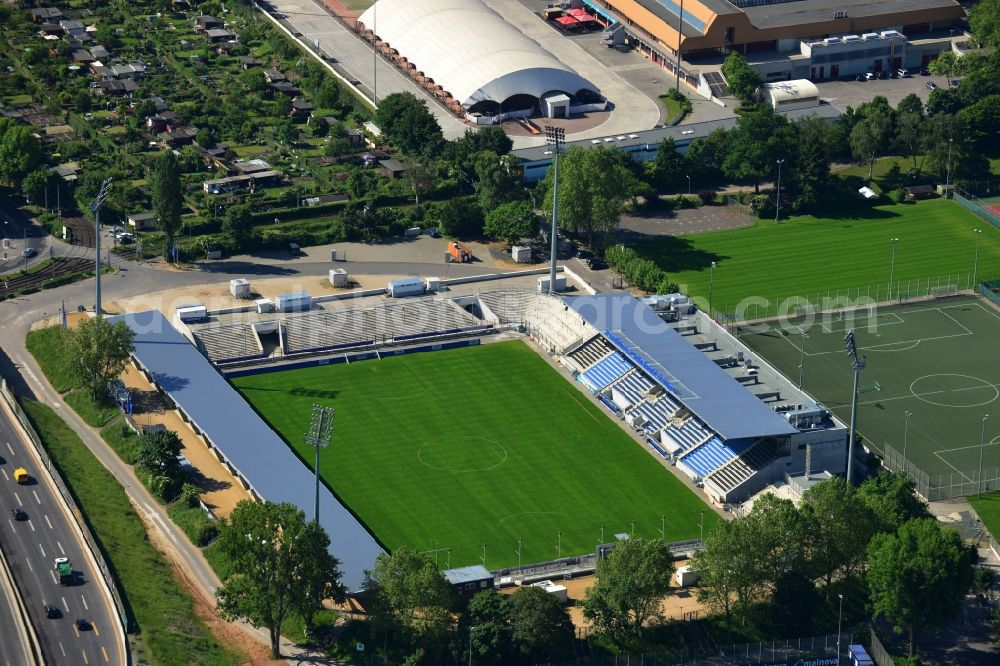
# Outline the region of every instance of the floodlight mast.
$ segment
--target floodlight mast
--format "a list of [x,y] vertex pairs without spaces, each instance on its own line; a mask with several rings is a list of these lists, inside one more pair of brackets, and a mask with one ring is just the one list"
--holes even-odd
[[315,404],[313,405],[310,429],[305,436],[306,444],[315,447],[315,464],[314,468],[315,486],[314,520],[318,523],[319,507],[319,491],[320,487],[319,474],[320,449],[328,447],[331,440],[335,412],[334,408]]
[[99,193],[90,206],[91,210],[95,215],[95,314],[99,319],[102,315],[101,296],[101,258],[100,254],[101,248],[100,242],[101,238],[101,234],[100,211],[110,192],[112,178],[107,178],[102,183]]
[[853,483],[853,452],[855,447],[857,408],[861,371],[866,365],[865,357],[858,355],[854,331],[850,329],[844,337],[846,351],[852,359],[854,373],[848,450],[847,454],[846,477],[849,483]]
[[558,181],[559,154],[565,139],[565,128],[546,125],[545,130],[547,144],[553,145],[553,164],[554,168],[553,191],[552,218],[550,236],[550,269],[549,294],[556,294],[557,249]]

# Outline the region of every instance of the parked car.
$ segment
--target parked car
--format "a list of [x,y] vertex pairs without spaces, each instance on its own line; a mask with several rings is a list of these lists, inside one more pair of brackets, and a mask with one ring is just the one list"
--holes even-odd
[[934,90],[938,88],[938,87],[933,81],[929,81],[925,83],[925,87],[929,89],[930,90]]
[[860,74],[860,73],[856,75],[855,80],[859,82],[864,82],[868,80],[867,75],[865,74]]
[[926,68],[922,68],[920,72],[921,76],[928,76],[930,75],[930,71],[925,67]]
[[899,68],[897,71],[898,76],[902,78],[908,78],[910,75],[909,70],[905,68]]
[[37,253],[35,249],[30,247],[26,247],[22,252],[22,256],[26,258],[30,258],[36,256]]
[[949,86],[952,88],[958,88],[960,84],[960,80],[956,79],[954,79],[949,81]]
[[27,513],[20,507],[15,507],[10,510],[11,517],[16,521],[22,521],[27,520]]
[[866,80],[870,81],[876,78],[876,74],[872,72],[866,72],[865,75]]
[[600,257],[593,256],[588,259],[586,263],[589,269],[594,270],[601,270],[607,268],[608,264]]
[[44,609],[46,618],[51,619],[55,619],[61,617],[61,612],[55,605],[51,604],[45,604]]

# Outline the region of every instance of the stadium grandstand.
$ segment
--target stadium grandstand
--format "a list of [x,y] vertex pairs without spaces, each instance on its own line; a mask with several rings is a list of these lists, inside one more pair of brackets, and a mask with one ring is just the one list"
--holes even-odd
[[556,58],[479,0],[379,0],[356,21],[355,28],[366,39],[375,43],[378,50],[455,113],[466,116],[478,123],[489,124],[536,111],[551,117],[567,116],[579,109],[594,110],[592,104],[603,108],[606,104],[595,86]]
[[702,69],[708,69],[733,50],[742,52],[767,81],[806,78],[817,80],[907,67],[919,68],[951,46],[950,29],[959,29],[966,12],[956,0],[890,0],[884,3],[867,0],[843,0],[834,4],[820,0],[608,0],[574,0],[593,9],[610,36],[621,30],[629,43],[653,61],[674,73],[679,49],[681,76],[691,85],[711,94]]
[[469,294],[406,299],[401,302],[380,302],[373,306],[318,309],[302,313],[247,315],[250,319],[237,323],[207,323],[186,327],[197,348],[216,365],[227,371],[244,365],[289,360],[327,362],[373,357],[452,339],[477,338],[507,330],[527,334],[552,355],[617,418],[621,420],[657,455],[678,467],[719,504],[738,504],[773,482],[797,475],[821,471],[842,473],[846,459],[846,427],[774,369],[753,359],[749,350],[702,313],[670,309],[670,324],[651,306],[627,294],[557,298],[524,288],[499,287]]

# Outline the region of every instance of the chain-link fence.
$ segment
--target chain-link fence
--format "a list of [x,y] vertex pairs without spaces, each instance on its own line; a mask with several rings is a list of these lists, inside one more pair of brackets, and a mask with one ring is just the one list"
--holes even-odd
[[992,466],[974,470],[961,471],[957,470],[943,474],[928,474],[921,469],[891,445],[885,443],[882,454],[883,466],[891,471],[903,473],[915,482],[915,491],[927,501],[937,501],[989,492],[1000,489],[1000,467]]

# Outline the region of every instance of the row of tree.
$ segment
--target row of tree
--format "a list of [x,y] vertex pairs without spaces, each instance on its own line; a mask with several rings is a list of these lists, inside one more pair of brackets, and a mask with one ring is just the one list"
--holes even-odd
[[824,481],[805,491],[800,507],[771,495],[757,500],[749,514],[722,523],[705,538],[704,550],[697,553],[691,565],[700,573],[699,596],[712,610],[722,615],[728,624],[735,620],[744,623],[762,615],[784,633],[809,630],[816,616],[821,595],[829,600],[836,586],[860,576],[866,585],[873,618],[883,618],[908,635],[911,656],[918,636],[928,629],[943,626],[956,617],[973,580],[974,551],[964,546],[955,531],[941,529],[915,494],[912,482],[903,476],[884,472],[855,487],[839,477]]

